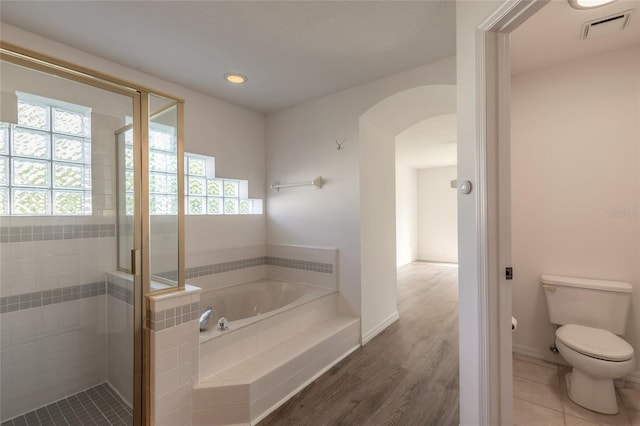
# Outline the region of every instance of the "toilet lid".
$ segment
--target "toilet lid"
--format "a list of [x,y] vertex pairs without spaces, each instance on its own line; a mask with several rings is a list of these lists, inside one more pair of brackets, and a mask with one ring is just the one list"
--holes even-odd
[[574,350],[590,357],[611,361],[625,361],[631,359],[633,355],[633,348],[629,343],[616,335],[606,330],[572,324],[568,324],[557,329],[556,336],[563,344]]

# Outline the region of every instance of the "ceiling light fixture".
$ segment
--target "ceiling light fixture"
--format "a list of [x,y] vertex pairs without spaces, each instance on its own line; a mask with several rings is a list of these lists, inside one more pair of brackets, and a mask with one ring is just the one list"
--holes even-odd
[[246,76],[238,73],[227,73],[223,75],[225,79],[228,83],[235,84],[241,84],[245,83],[248,79]]
[[568,0],[571,6],[576,9],[588,9],[600,7],[616,1],[617,0]]

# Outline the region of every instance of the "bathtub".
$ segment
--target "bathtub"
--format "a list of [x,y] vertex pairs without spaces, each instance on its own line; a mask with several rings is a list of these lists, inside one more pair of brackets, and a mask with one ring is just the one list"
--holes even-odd
[[[338,313],[338,291],[299,283],[268,279],[213,290],[214,278],[203,276],[190,281],[204,288],[211,286],[200,293],[201,309],[212,306],[214,321],[209,330],[200,333],[197,370],[198,382],[193,386],[192,425],[197,426],[248,425],[257,423],[291,396],[360,346],[360,318]],[[230,319],[228,331],[217,331],[215,321],[223,315]]]
[[[290,310],[315,300],[336,292],[334,289],[328,289],[300,283],[269,279],[265,279],[218,289],[202,290],[200,297],[200,311],[202,312],[208,307],[212,307],[212,312],[209,329],[200,333],[200,344],[221,335],[231,332]],[[227,318],[229,330],[223,332],[216,330],[216,322],[221,317]]]

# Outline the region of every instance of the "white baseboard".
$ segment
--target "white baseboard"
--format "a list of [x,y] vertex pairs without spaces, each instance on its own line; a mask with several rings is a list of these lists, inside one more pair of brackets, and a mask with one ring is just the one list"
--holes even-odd
[[[513,344],[513,352],[522,355],[562,365],[569,365],[560,355],[556,355],[549,351],[542,351],[521,345]],[[623,379],[627,380],[627,381],[635,383],[640,384],[640,371],[634,371]]]
[[390,325],[399,319],[399,315],[398,310],[394,312],[375,327],[371,330],[366,333],[362,335],[362,345],[364,345],[380,333]]
[[625,377],[626,380],[633,383],[640,384],[640,371],[633,371],[629,376]]
[[544,351],[540,351],[539,349],[529,347],[522,345],[513,344],[512,348],[514,353],[530,357],[561,365],[569,365],[559,354],[555,354],[548,350]]

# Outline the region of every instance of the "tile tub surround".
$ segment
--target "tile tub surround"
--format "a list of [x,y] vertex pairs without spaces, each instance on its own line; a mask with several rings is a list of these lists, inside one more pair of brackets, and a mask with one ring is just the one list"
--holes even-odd
[[[301,270],[330,274],[334,272],[332,263],[325,263],[277,257],[265,256],[253,258],[237,260],[233,261],[206,265],[199,266],[186,269],[186,279],[196,278],[212,274],[217,274],[264,265],[268,265]],[[169,271],[156,274],[157,276],[169,279],[174,279],[177,275],[177,271]]]
[[338,289],[337,268],[338,250],[334,248],[320,248],[300,246],[276,245],[267,245],[267,277],[271,278],[305,283],[331,289]]
[[514,384],[514,425],[533,426],[539,425],[548,426],[556,425],[560,426],[569,425],[607,425],[636,426],[640,417],[640,390],[635,388],[638,384],[627,382],[625,388],[616,389],[620,411],[617,415],[605,415],[588,410],[572,402],[567,395],[566,383],[564,377],[572,369],[567,366],[561,366],[548,362],[518,354],[514,354],[513,366]]
[[[314,248],[308,247],[272,245],[233,248],[206,252],[188,252],[186,275],[190,283],[201,287],[205,290],[233,285],[265,278],[269,278],[306,283],[326,288],[337,289],[337,249]],[[175,271],[167,271],[157,275],[169,277],[175,276]]]
[[[151,375],[151,422],[158,426],[168,426],[191,425],[192,415],[192,389],[198,379],[198,366],[199,329],[197,312],[192,308],[199,305],[200,289],[187,284],[184,290],[149,297],[149,312],[147,316],[150,322]],[[180,320],[176,321],[178,312]]]
[[226,332],[216,332],[216,337],[201,336],[200,353],[200,381],[194,389],[194,425],[208,425],[247,424],[255,422],[283,403],[294,393],[359,346],[359,319],[337,314],[337,291],[309,302],[240,328]]

